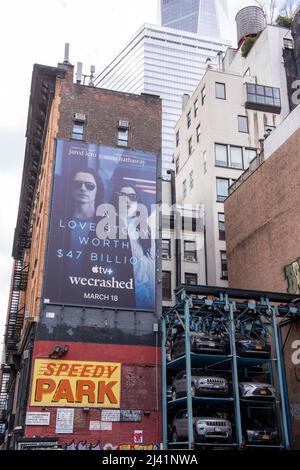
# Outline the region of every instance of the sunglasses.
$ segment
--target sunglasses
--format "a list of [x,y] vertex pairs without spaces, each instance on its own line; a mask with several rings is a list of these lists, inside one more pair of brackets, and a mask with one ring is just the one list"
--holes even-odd
[[83,184],[85,188],[85,189],[89,191],[91,191],[95,190],[96,186],[97,185],[92,182],[88,182],[77,180],[75,180],[73,184],[75,189],[81,189]]
[[134,193],[129,193],[119,192],[117,193],[119,197],[123,196],[127,197],[130,201],[134,202],[137,201],[137,195]]

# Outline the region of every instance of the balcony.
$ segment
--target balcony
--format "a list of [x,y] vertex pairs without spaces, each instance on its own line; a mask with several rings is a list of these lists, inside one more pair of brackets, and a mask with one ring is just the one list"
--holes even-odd
[[245,105],[246,108],[249,109],[277,114],[281,114],[281,104],[280,89],[272,87],[254,84],[250,83],[246,83],[246,89],[247,97]]

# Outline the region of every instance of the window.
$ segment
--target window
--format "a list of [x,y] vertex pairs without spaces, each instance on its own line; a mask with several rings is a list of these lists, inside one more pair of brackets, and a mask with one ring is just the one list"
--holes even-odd
[[176,133],[176,147],[178,147],[179,143],[180,139],[179,141],[179,129]]
[[221,263],[221,279],[228,280],[228,274],[227,259],[227,255],[225,251],[221,251],[220,253]]
[[224,200],[228,197],[229,185],[229,179],[221,178],[217,178],[217,202],[224,202]]
[[171,240],[169,239],[163,239],[162,242],[162,259],[170,259],[171,257]]
[[163,271],[162,274],[162,297],[164,301],[167,301],[172,300],[172,296],[171,277],[171,272],[169,271]]
[[249,168],[250,163],[253,159],[257,157],[257,150],[255,149],[246,148],[245,150],[244,148],[244,167],[245,169]]
[[201,99],[202,105],[204,105],[206,97],[206,90],[205,85],[201,91]]
[[228,152],[227,145],[219,144],[215,144],[215,159],[216,165],[227,167],[228,165]]
[[189,184],[190,190],[192,190],[194,186],[193,171],[194,170],[190,171],[189,176]]
[[81,140],[83,140],[84,134],[84,122],[80,121],[75,121],[73,122],[72,133],[72,139]]
[[196,129],[196,135],[197,143],[199,143],[200,139],[201,132],[200,129],[201,128],[200,124],[199,124]]
[[226,91],[225,84],[223,83],[217,83],[216,81],[215,87],[216,97],[217,99],[221,99],[226,100]]
[[128,128],[126,128],[118,127],[117,136],[117,144],[120,146],[127,147],[128,145],[128,137],[129,135]]
[[266,86],[258,85],[247,83],[247,102],[251,103],[255,103],[272,106],[281,107],[280,89]]
[[192,153],[192,136],[188,141],[188,150],[190,156]]
[[185,284],[188,285],[193,286],[197,286],[198,284],[198,278],[197,274],[185,273]]
[[198,97],[194,102],[194,117],[196,117],[198,113]]
[[179,156],[176,160],[175,165],[176,170],[176,174],[178,174],[179,170],[179,167],[180,163]]
[[230,151],[230,165],[232,168],[243,169],[243,159],[242,148],[240,147],[231,146]]
[[182,184],[183,184],[183,198],[185,198],[187,193],[187,183],[185,179]]
[[219,239],[221,241],[225,241],[225,217],[224,213],[218,213],[218,221]]
[[197,258],[196,243],[195,241],[184,241],[184,260],[190,262],[197,262]]
[[203,153],[203,167],[204,175],[207,171],[207,153],[205,150]]
[[191,111],[189,111],[187,115],[187,127],[190,128],[191,124]]
[[248,121],[248,117],[247,116],[243,116],[239,115],[238,118],[238,131],[244,133],[249,133]]

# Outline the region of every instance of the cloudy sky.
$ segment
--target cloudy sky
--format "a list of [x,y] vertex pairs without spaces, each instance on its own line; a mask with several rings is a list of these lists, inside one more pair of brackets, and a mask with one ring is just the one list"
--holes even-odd
[[[32,67],[34,63],[56,66],[59,61],[63,61],[64,47],[65,42],[70,43],[70,61],[74,64],[80,61],[84,63],[84,72],[88,72],[90,64],[94,64],[98,73],[121,50],[128,40],[143,23],[157,23],[157,0],[74,0],[6,0],[1,3],[1,24],[0,28],[1,52],[0,100],[1,104],[0,123],[0,145],[1,153],[0,192],[1,196],[0,215],[1,236],[0,241],[0,337],[2,341],[6,316],[12,262],[11,253],[14,229],[16,222],[25,145],[25,134]],[[253,2],[245,0],[229,0],[232,20],[232,40],[235,41],[234,15],[240,7]]]

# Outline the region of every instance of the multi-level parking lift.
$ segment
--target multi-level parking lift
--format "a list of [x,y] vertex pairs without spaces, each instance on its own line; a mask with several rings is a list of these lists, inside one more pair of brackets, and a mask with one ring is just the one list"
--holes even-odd
[[[193,448],[198,445],[202,447],[232,447],[238,449],[257,446],[246,442],[243,429],[243,421],[253,408],[262,413],[267,409],[276,423],[280,438],[276,445],[265,444],[269,448],[276,447],[289,450],[292,446],[292,438],[287,389],[281,333],[281,326],[293,323],[296,318],[300,316],[300,308],[296,306],[299,297],[287,294],[209,287],[183,285],[176,292],[176,306],[164,310],[162,318],[162,358],[163,362],[162,373],[163,397],[163,436],[164,448]],[[229,376],[232,383],[232,393],[229,397],[194,396],[191,386],[186,386],[186,397],[167,400],[168,383],[178,373],[185,370],[186,384],[192,384],[192,369],[200,369]],[[201,406],[212,408],[220,407],[232,415],[233,440],[229,443],[204,443],[199,444],[195,442],[193,413],[195,408]],[[269,384],[276,383],[276,400],[270,401],[263,398],[255,399],[241,399],[239,388],[239,377],[262,373],[268,375]],[[209,335],[211,328],[225,336],[229,344],[228,355],[198,354],[191,352],[191,332],[202,332]],[[245,335],[269,337],[272,351],[270,357],[253,357],[241,356],[237,351],[237,334]],[[169,428],[170,420],[178,410],[187,410],[188,430],[188,440],[184,442],[171,442]],[[185,352],[175,359],[170,357],[170,344],[179,327],[185,340]],[[260,448],[264,447],[264,443],[259,443]]]

